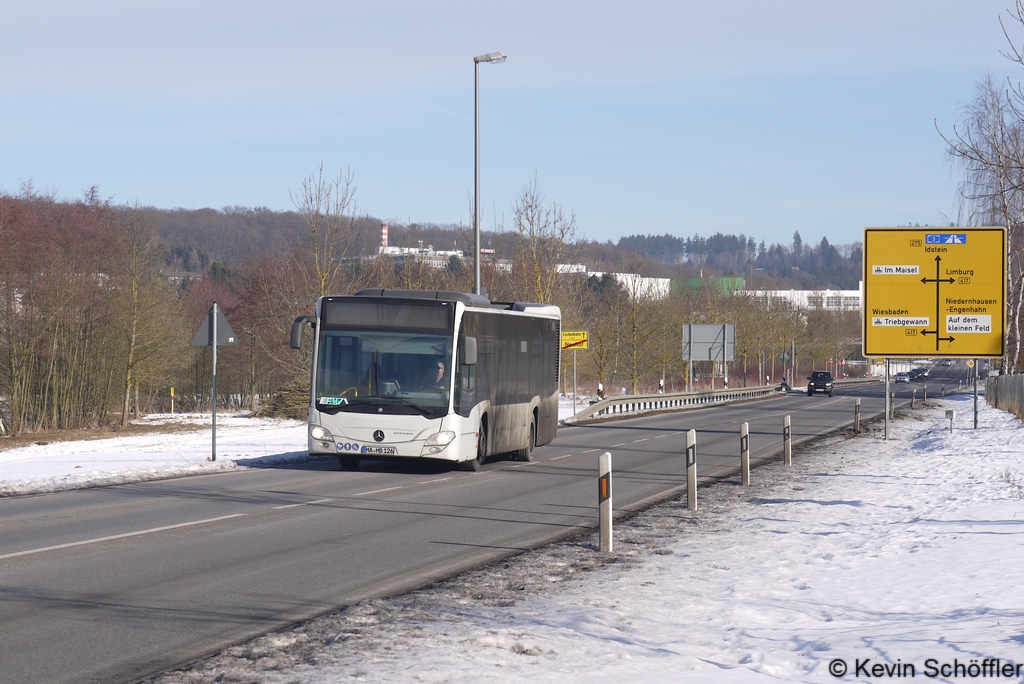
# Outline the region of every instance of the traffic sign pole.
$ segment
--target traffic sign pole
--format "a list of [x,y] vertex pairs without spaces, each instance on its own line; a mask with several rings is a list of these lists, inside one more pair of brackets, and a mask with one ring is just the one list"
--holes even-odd
[[884,439],[889,440],[889,421],[891,404],[890,385],[889,360],[887,357],[884,361],[885,371],[885,396],[884,409],[885,413],[884,422]]
[[572,331],[566,330],[561,331],[561,350],[564,351],[570,348],[573,352],[573,415],[576,415],[577,377],[577,356],[576,352],[579,350],[587,350],[589,341],[589,331],[585,330]]
[[974,374],[973,401],[974,415],[974,429],[978,429],[978,380],[980,364],[975,359]]
[[212,415],[212,442],[211,461],[216,461],[216,427],[217,405],[217,321],[218,305],[214,301],[211,313],[212,337],[212,388],[211,393]]
[[209,313],[204,319],[192,342],[192,346],[212,346],[212,385],[211,389],[212,443],[211,461],[216,461],[216,421],[217,399],[217,356],[218,344],[232,345],[240,343],[216,302],[214,302]]

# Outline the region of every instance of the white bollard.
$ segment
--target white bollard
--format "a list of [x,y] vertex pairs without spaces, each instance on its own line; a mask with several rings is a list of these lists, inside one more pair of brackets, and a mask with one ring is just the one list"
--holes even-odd
[[791,436],[791,418],[789,414],[784,417],[783,430],[784,454],[784,461],[787,466],[792,465]]
[[749,443],[749,427],[747,422],[741,424],[740,436],[741,485],[747,486],[750,485]]
[[855,407],[854,426],[855,432],[860,432],[861,405],[861,399],[856,397]]
[[600,456],[599,473],[599,518],[600,552],[611,553],[613,548],[612,533],[612,493],[611,456],[610,452],[606,452]]
[[692,429],[687,432],[686,457],[687,483],[687,496],[688,508],[695,511],[697,507],[697,491],[696,444],[696,431]]

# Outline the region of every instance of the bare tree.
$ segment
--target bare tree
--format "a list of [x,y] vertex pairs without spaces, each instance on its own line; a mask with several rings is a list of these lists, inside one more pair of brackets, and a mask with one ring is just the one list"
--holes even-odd
[[617,343],[620,330],[620,312],[626,299],[626,293],[612,275],[605,273],[602,277],[592,276],[587,282],[581,311],[588,323],[589,335],[587,359],[596,372],[596,380],[602,387],[610,384],[615,358],[618,352]]
[[[301,190],[298,195],[290,194],[293,203],[306,224],[312,258],[312,273],[307,273],[307,281],[311,282],[316,297],[335,293],[335,288],[340,286],[345,260],[358,236],[363,217],[358,214],[355,198],[354,174],[349,170],[332,180],[324,179],[322,163],[318,171],[303,180]],[[297,265],[305,271],[307,262],[298,260]]]
[[[1010,81],[1005,88],[997,85],[990,75],[977,84],[975,99],[965,107],[961,123],[948,137],[940,132],[947,146],[947,156],[964,170],[965,177],[959,188],[961,223],[964,219],[973,224],[1005,226],[1007,231],[1007,330],[1003,368],[1009,370],[1019,363],[1022,345],[1022,308],[1024,304],[1024,94],[1019,83],[1015,85]],[[1024,67],[1024,47],[1016,44],[1010,30],[999,18],[1010,51],[1002,54],[1015,63]],[[1024,25],[1024,0],[1017,0],[1009,18],[1012,24]]]
[[[170,355],[168,345],[173,336],[168,334],[172,319],[176,317],[176,301],[161,273],[165,258],[154,226],[137,202],[133,205],[122,208],[118,215],[117,229],[120,240],[113,280],[112,298],[115,304],[115,316],[120,320],[121,340],[124,365],[120,424],[124,427],[128,422],[133,387],[137,391],[140,380],[147,374],[154,380]],[[140,410],[136,402],[135,411]]]
[[657,301],[662,294],[658,292],[650,279],[630,273],[622,284],[627,296],[622,303],[621,344],[627,367],[626,372],[631,388],[632,395],[638,393],[640,381],[659,364],[658,344],[663,336],[664,329],[657,319]]
[[567,214],[556,202],[545,207],[545,198],[538,188],[536,176],[521,191],[512,207],[514,226],[518,238],[516,242],[516,267],[521,269],[532,301],[543,303],[555,303],[560,275],[556,266],[569,260],[576,248],[576,226],[574,213]]

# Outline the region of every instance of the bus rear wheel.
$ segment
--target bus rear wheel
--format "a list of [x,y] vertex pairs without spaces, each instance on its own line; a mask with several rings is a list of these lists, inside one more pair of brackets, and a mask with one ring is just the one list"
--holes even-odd
[[516,456],[517,460],[528,462],[532,462],[534,459],[534,449],[536,441],[536,431],[537,433],[536,421],[531,421],[529,435],[529,442],[526,447],[517,451]]

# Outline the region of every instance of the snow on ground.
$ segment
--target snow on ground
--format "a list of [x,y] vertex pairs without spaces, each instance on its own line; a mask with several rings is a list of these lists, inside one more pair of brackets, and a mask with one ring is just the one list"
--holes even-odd
[[206,428],[184,433],[164,433],[68,442],[54,442],[0,451],[0,496],[55,491],[92,486],[120,484],[226,470],[242,467],[309,460],[306,448],[306,426],[305,422],[250,418],[245,414],[219,414],[217,430],[217,462],[210,461],[212,443],[209,414],[153,414],[135,423],[157,426],[172,423]]
[[[156,677],[158,684],[206,682],[308,683],[363,682],[676,682],[723,682],[829,681],[845,667],[847,680],[879,677],[877,666],[938,681],[974,679],[987,659],[1000,658],[1005,681],[1024,681],[1024,502],[1020,498],[1024,467],[1024,427],[1015,417],[980,403],[980,429],[972,429],[970,396],[960,395],[904,414],[884,442],[878,425],[861,438],[832,437],[795,453],[791,468],[775,463],[753,471],[753,487],[742,488],[735,479],[700,490],[698,512],[690,512],[680,500],[664,504],[616,524],[614,554],[598,554],[595,535],[588,533],[397,598],[364,602],[337,613],[233,647],[190,668]],[[218,418],[218,462],[209,464],[209,431],[32,446],[0,452],[0,493],[17,493],[147,479],[219,468],[238,468],[259,459],[304,459],[305,425],[236,417]],[[955,408],[958,420],[950,435],[945,408]]]
[[[970,397],[963,395],[908,413],[893,425],[888,442],[881,439],[879,426],[860,438],[832,437],[795,454],[791,468],[777,462],[754,471],[751,488],[730,480],[700,491],[698,512],[690,512],[680,500],[659,506],[617,524],[615,553],[600,554],[593,534],[556,544],[394,599],[365,601],[346,610],[229,649],[188,669],[157,677],[158,684],[206,682],[312,683],[361,682],[735,682],[824,681],[878,677],[881,671],[944,681],[974,679],[997,658],[1005,681],[1024,681],[1024,503],[1020,497],[1024,428],[1015,417],[981,404],[979,430],[971,429]],[[944,409],[954,407],[959,418],[951,436]]]

